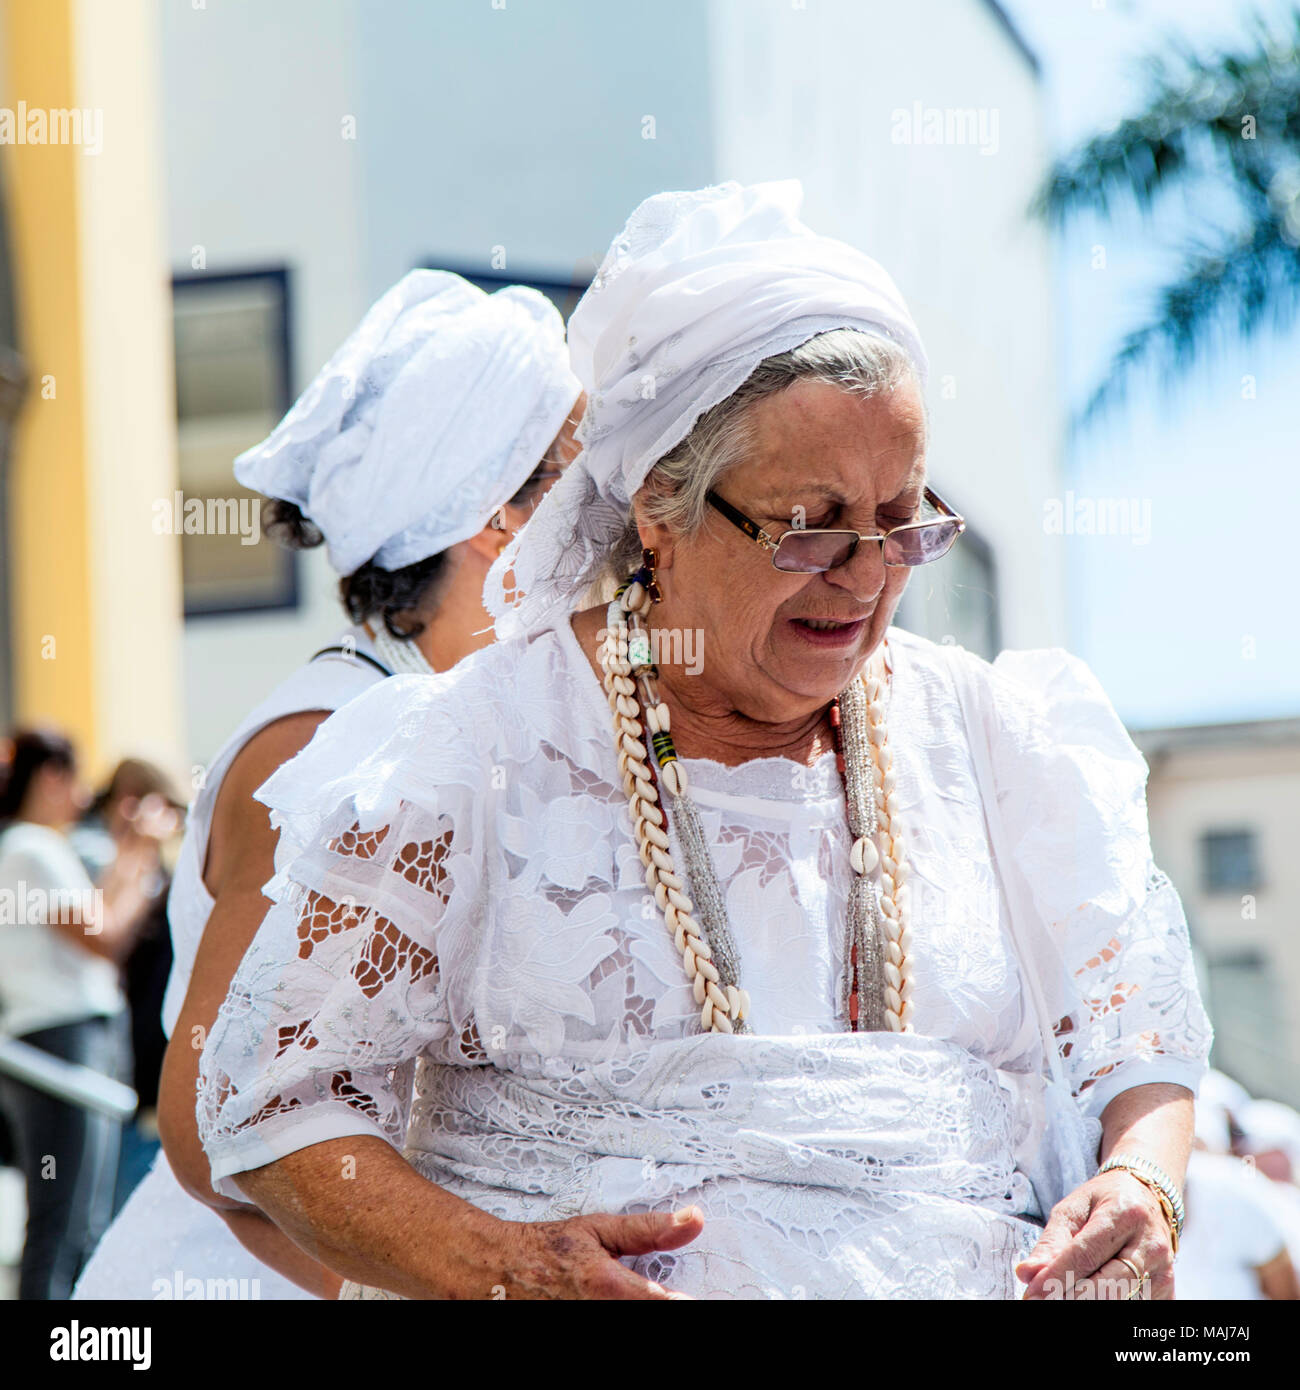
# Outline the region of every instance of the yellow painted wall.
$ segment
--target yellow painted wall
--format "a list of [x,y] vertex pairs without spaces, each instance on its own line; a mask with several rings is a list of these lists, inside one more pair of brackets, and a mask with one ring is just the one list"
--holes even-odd
[[[30,377],[27,397],[16,426],[10,472],[10,556],[15,710],[20,720],[44,719],[68,729],[88,754],[96,745],[90,591],[82,287],[78,250],[81,222],[79,164],[84,157],[75,147],[15,144],[2,147],[20,338]],[[73,0],[7,0],[4,10],[7,68],[3,105],[60,109],[75,106]]]
[[82,334],[86,371],[88,525],[94,618],[92,632],[98,750],[103,757],[144,756],[179,768],[182,753],[181,688],[182,601],[179,540],[153,531],[154,500],[173,497],[177,475],[170,276],[166,251],[157,46],[159,23],[154,0],[104,4],[102,0],[78,0],[74,33],[81,106],[103,111],[103,152],[81,163],[82,234],[78,247],[83,298]]
[[153,535],[152,502],[176,488],[169,282],[162,222],[156,9],[152,0],[107,5],[98,0],[3,0],[4,107],[90,110],[101,124],[102,149],[90,154],[88,145],[1,145],[18,299],[20,343],[32,380],[18,427],[10,473],[15,702],[19,720],[47,720],[73,733],[94,775],[126,754],[150,757],[178,769],[182,750],[179,669],[181,628],[179,552],[174,538]]

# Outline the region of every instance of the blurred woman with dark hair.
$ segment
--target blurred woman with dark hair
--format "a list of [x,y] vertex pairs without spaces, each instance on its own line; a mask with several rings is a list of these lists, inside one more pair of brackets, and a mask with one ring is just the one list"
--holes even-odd
[[490,295],[447,272],[413,271],[378,301],[268,439],[236,460],[237,480],[266,496],[266,529],[293,549],[325,544],[351,624],[248,714],[208,767],[190,813],[168,908],[175,959],[163,1008],[163,1025],[170,1037],[158,1103],[163,1152],[115,1222],[77,1288],[77,1298],[149,1299],[172,1287],[177,1269],[212,1279],[247,1281],[253,1298],[334,1297],[340,1281],[252,1206],[214,1194],[196,1128],[195,1101],[200,1051],[236,968],[270,904],[261,891],[273,874],[277,834],[255,792],[271,773],[303,749],[327,715],[390,674],[443,672],[494,637],[481,597],[488,569],[577,448],[571,436],[580,414],[580,387],[569,366],[562,319],[538,292],[513,285]]
[[79,824],[70,833],[71,843],[92,877],[100,878],[141,824],[150,825],[153,851],[144,873],[147,904],[136,926],[131,947],[122,964],[122,985],[127,1001],[130,1030],[130,1082],[137,1095],[136,1115],[123,1127],[113,1208],[115,1215],[152,1165],[159,1148],[156,1116],[159,1079],[167,1040],[161,1025],[162,1002],[173,959],[165,905],[171,880],[168,863],[164,863],[164,845],[178,834],[185,809],[166,774],[158,766],[137,757],[121,760]]
[[[124,1070],[123,996],[118,973],[147,903],[148,877],[157,849],[147,826],[128,821],[115,855],[95,884],[64,833],[89,802],[79,780],[75,750],[68,738],[49,730],[27,729],[13,735],[0,774],[0,1033],[115,1078]],[[21,1299],[67,1299],[79,1272],[111,1218],[119,1139],[119,1122],[8,1076],[0,1076],[0,1100],[8,1116],[27,1185],[28,1217],[19,1288]]]

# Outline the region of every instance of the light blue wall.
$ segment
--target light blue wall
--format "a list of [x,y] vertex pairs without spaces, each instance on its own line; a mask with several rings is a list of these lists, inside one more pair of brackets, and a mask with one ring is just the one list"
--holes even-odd
[[[424,257],[487,269],[493,246],[506,248],[506,273],[570,279],[581,261],[589,272],[636,203],[662,189],[698,187],[713,177],[706,6],[697,0],[657,0],[653,6],[578,0],[560,6],[539,0],[507,0],[504,10],[482,3],[388,0],[361,6],[357,14],[358,138],[362,172],[364,264],[368,293],[377,293]],[[654,118],[654,139],[643,138],[646,116]]]

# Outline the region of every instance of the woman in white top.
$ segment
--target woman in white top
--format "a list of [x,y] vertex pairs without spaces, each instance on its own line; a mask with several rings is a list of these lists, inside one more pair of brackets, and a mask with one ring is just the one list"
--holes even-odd
[[[10,739],[0,771],[0,1033],[118,1079],[125,1071],[124,997],[119,982],[119,965],[130,949],[135,924],[146,908],[156,842],[144,826],[126,826],[115,857],[97,884],[93,883],[64,832],[86,807],[72,744],[58,733],[25,729]],[[20,1299],[64,1299],[111,1217],[121,1123],[8,1076],[0,1076],[0,1103],[9,1117],[27,1184],[27,1228],[18,1289]]]
[[1294,1300],[1300,1296],[1295,1268],[1291,1261],[1277,1186],[1242,1160],[1227,1154],[1215,1154],[1198,1148],[1189,1159],[1186,1181],[1186,1228],[1176,1273],[1177,1295],[1180,1300]]
[[[431,681],[389,681],[336,714],[260,792],[282,829],[273,907],[239,968],[201,1061],[200,1127],[218,1190],[248,1197],[350,1281],[412,1297],[1050,1297],[1061,1286],[1168,1297],[1192,1102],[1209,1043],[1178,896],[1150,859],[1142,760],[1088,668],[1061,650],[1003,653],[994,664],[890,625],[910,569],[944,554],[963,524],[925,482],[924,352],[900,294],[878,264],[800,223],[797,184],[656,196],[635,212],[569,323],[575,367],[589,395],[580,454],[490,575],[489,605],[513,635]],[[505,570],[524,594],[506,610]]]
[[235,462],[238,480],[268,496],[268,528],[295,545],[326,544],[352,625],[282,684],[245,719],[212,762],[191,812],[169,903],[175,960],[163,1011],[170,1044],[160,1089],[159,1118],[165,1152],[117,1219],[78,1287],[78,1298],[214,1297],[213,1287],[260,1299],[332,1295],[339,1282],[246,1203],[213,1194],[194,1126],[194,1091],[200,1047],[241,957],[268,904],[260,889],[271,873],[276,834],[251,792],[305,744],[326,715],[392,672],[445,670],[493,638],[481,597],[485,572],[568,459],[579,385],[569,368],[561,318],[538,292],[513,286],[489,296],[454,274],[416,270],[379,300],[269,438]]

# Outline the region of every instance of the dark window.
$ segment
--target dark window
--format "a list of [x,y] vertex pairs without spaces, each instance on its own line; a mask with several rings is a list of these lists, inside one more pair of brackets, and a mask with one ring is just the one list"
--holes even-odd
[[286,412],[293,396],[290,384],[288,275],[283,269],[177,277],[172,281],[180,496],[172,500],[171,517],[161,517],[158,524],[180,535],[185,617],[296,606],[297,600],[296,557],[265,536],[260,527],[260,498],[235,482],[231,466],[236,455],[266,437]]
[[559,311],[566,322],[588,286],[594,273],[594,266],[586,261],[579,263],[570,279],[562,280],[541,276],[469,269],[460,266],[441,263],[431,259],[424,262],[419,268],[451,271],[489,294],[509,285],[522,285],[538,290],[549,298]]
[[1293,1088],[1293,1064],[1284,1045],[1289,1023],[1278,992],[1279,973],[1276,960],[1263,950],[1250,948],[1207,953],[1208,977],[1208,1007],[1213,1016],[1215,1031],[1211,1064],[1235,1078],[1254,1094],[1289,1096]]
[[[992,662],[1002,647],[996,566],[992,547],[968,522],[968,526],[949,552],[938,561],[913,569],[895,618],[895,624],[937,642],[949,639]],[[934,488],[960,512],[963,508],[946,492],[941,479],[933,483]]]
[[1226,892],[1252,889],[1258,886],[1259,876],[1256,852],[1256,838],[1253,831],[1213,831],[1205,833],[1202,838],[1202,863],[1204,888],[1206,892]]

